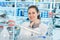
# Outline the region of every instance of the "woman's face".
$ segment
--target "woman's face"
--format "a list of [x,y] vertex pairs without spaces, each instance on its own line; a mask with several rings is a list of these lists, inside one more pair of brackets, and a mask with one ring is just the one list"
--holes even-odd
[[38,14],[35,8],[30,8],[28,11],[28,16],[30,21],[33,21],[37,19]]

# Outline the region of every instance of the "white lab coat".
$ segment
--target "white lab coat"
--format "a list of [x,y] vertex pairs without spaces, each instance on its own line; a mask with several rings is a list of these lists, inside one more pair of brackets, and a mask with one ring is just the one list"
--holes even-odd
[[[34,29],[30,28],[29,26],[30,22],[24,22],[21,26],[20,35],[19,39],[22,40],[43,40],[39,38],[41,37],[39,36],[46,36],[47,31],[48,27],[44,24],[42,23],[39,25],[40,26]],[[33,35],[33,36],[30,35],[34,34]],[[34,31],[36,32],[31,32]],[[30,32],[30,30],[31,30],[31,31]]]

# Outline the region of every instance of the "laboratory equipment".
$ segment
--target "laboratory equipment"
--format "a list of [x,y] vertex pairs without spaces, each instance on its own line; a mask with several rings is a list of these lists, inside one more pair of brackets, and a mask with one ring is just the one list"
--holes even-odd
[[55,24],[54,22],[55,27],[60,28],[60,14],[57,14],[55,17]]
[[9,36],[9,40],[14,40],[14,31],[15,21],[13,20],[8,20],[7,25],[8,23],[7,31],[8,29]]
[[11,20],[8,20],[8,26],[10,27],[15,25],[15,21]]
[[4,27],[6,15],[1,9],[0,11],[0,33],[1,33]]
[[8,38],[11,40],[17,40],[20,32],[20,27],[18,25],[17,27],[14,20],[8,20],[8,25],[7,29],[9,33],[10,37]]
[[19,26],[15,26],[14,29],[14,40],[18,40],[18,39],[20,32],[20,27]]
[[3,28],[4,27],[0,25],[0,34],[2,32]]
[[28,16],[27,9],[23,9],[19,8],[21,9],[17,9],[17,16],[21,16],[24,17],[22,16],[27,17]]
[[13,2],[0,2],[0,7],[15,7],[15,3]]
[[9,35],[9,40],[13,40],[13,27],[7,27],[7,28]]

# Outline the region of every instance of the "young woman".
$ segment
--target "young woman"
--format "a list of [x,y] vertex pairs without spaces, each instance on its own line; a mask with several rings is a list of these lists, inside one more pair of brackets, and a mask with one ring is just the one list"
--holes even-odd
[[20,40],[40,40],[39,36],[45,36],[47,32],[48,27],[44,24],[42,22],[41,24],[40,18],[40,14],[38,8],[35,6],[33,5],[29,7],[28,10],[28,16],[30,21],[29,22],[25,22],[20,26],[22,26],[20,34]]

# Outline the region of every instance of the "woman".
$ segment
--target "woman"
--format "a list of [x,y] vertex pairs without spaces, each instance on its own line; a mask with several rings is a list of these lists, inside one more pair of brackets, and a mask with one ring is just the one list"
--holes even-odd
[[40,40],[40,36],[45,36],[47,32],[47,28],[48,29],[46,25],[42,23],[41,24],[40,17],[40,16],[38,8],[35,6],[33,5],[29,7],[28,10],[28,16],[30,21],[28,22],[26,22],[21,25],[22,27],[20,34],[20,39],[23,40]]

